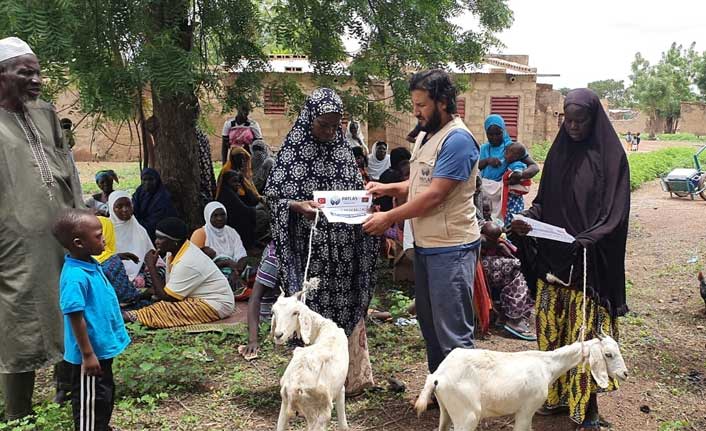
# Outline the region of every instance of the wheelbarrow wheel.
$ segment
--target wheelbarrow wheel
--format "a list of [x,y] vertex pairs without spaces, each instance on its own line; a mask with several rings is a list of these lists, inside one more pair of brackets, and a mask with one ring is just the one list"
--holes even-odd
[[677,197],[684,198],[689,196],[689,193],[681,192],[673,192]]

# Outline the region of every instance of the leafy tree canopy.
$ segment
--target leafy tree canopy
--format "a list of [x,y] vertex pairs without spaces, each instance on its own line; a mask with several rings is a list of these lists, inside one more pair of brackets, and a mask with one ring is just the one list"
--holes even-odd
[[629,103],[626,92],[626,90],[623,79],[619,81],[611,79],[595,81],[588,84],[588,88],[592,90],[602,99],[607,99],[612,107],[618,108],[627,107]]

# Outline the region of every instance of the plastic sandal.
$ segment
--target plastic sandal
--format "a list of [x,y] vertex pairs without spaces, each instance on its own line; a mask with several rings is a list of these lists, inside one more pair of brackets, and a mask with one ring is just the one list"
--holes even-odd
[[526,332],[521,332],[513,328],[506,324],[502,327],[511,334],[516,337],[526,341],[535,341],[537,340],[536,335]]

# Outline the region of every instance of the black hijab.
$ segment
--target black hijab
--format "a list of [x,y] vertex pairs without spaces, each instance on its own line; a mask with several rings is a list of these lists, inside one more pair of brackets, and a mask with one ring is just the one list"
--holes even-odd
[[630,206],[629,168],[625,151],[596,94],[587,89],[576,89],[567,94],[564,106],[577,105],[588,109],[593,120],[593,130],[583,142],[574,142],[562,126],[547,156],[537,196],[528,212],[529,217],[564,228],[577,239],[573,245],[547,240],[537,240],[536,276],[543,278],[550,272],[566,281],[569,277],[570,267],[574,265],[572,284],[575,288],[582,289],[583,247],[588,251],[587,279],[589,292],[614,316],[624,315],[628,311],[625,295],[625,269],[624,265]]

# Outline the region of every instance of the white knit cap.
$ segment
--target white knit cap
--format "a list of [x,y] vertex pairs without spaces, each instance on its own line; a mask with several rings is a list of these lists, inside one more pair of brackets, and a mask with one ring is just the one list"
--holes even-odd
[[8,37],[0,40],[0,62],[3,62],[9,59],[28,54],[34,54],[34,53],[28,44],[22,40],[16,37]]

